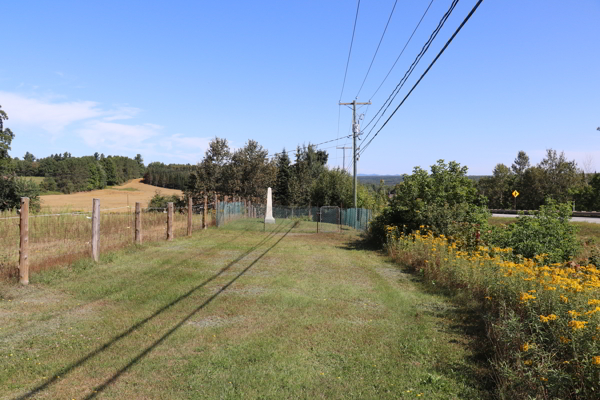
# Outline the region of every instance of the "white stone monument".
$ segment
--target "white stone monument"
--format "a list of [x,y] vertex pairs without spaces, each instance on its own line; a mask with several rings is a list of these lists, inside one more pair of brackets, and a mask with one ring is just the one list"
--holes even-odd
[[270,187],[268,188],[267,197],[267,201],[264,224],[273,224],[275,223],[275,219],[273,218],[272,211],[272,191]]

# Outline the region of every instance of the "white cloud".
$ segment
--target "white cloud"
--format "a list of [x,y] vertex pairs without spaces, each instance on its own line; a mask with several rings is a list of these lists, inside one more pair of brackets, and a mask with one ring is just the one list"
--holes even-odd
[[[42,97],[35,97],[14,93],[0,91],[0,104],[10,117],[10,127],[15,131],[22,131],[25,135],[43,132],[47,133],[52,141],[62,136],[65,140],[78,139],[93,152],[98,151],[105,152],[109,149],[123,155],[139,153],[143,154],[147,163],[153,159],[195,163],[201,160],[211,138],[192,137],[181,134],[166,135],[162,126],[150,123],[125,123],[121,122],[136,117],[143,110],[126,105],[117,105],[110,108],[101,106],[97,101],[67,101],[63,96],[49,95]],[[79,140],[72,142],[75,149]]]
[[86,123],[84,127],[76,131],[88,146],[106,145],[120,148],[139,145],[146,140],[158,135],[161,127],[155,124],[129,125],[118,123],[95,120]]
[[103,118],[106,121],[112,121],[117,120],[130,119],[140,113],[141,109],[133,107],[123,106],[125,107],[120,107],[114,110],[107,111],[109,115]]
[[98,108],[98,103],[91,101],[85,101],[54,103],[44,99],[29,98],[18,94],[0,91],[0,104],[9,116],[11,125],[29,127],[40,128],[53,135],[58,135],[63,131],[65,127],[75,122],[101,116],[106,112]]

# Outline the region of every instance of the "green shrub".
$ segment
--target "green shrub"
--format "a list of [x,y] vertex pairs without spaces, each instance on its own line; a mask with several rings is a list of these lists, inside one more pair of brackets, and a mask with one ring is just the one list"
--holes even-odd
[[546,204],[531,216],[519,215],[515,223],[502,227],[493,227],[483,234],[486,243],[497,247],[512,248],[515,255],[520,255],[527,258],[533,258],[537,255],[548,254],[545,258],[550,263],[569,261],[577,254],[580,244],[576,236],[577,227],[569,223],[573,206],[569,203],[558,204],[553,199],[547,199]]
[[403,181],[395,187],[396,194],[385,209],[371,223],[369,232],[370,238],[380,244],[384,244],[386,239],[386,226],[396,226],[406,234],[426,226],[436,234],[442,234],[448,236],[461,237],[466,244],[474,244],[476,231],[487,228],[487,219],[489,215],[485,207],[485,199],[479,196],[473,182],[466,175],[468,169],[455,162],[445,164],[443,160],[439,160],[435,165],[431,166],[431,174],[419,167],[415,168],[412,175],[405,175]]
[[184,201],[176,195],[166,196],[161,195],[159,190],[157,190],[148,205],[148,208],[166,209],[169,202],[173,202],[175,207],[179,207],[184,206]]
[[9,176],[0,176],[0,211],[18,209],[20,206],[20,201],[21,197],[28,197],[30,200],[30,210],[34,212],[39,211],[40,207],[40,187],[34,182],[28,179],[20,178],[11,175]]

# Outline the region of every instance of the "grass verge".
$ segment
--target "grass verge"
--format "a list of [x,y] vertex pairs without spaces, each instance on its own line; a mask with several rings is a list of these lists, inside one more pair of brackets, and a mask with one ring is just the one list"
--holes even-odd
[[405,274],[381,254],[355,246],[357,234],[309,234],[294,231],[301,226],[289,221],[280,221],[270,233],[254,230],[249,221],[236,221],[223,228],[200,232],[191,238],[134,247],[105,255],[98,265],[83,260],[68,267],[35,274],[31,286],[23,287],[0,282],[0,385],[3,399],[90,399],[98,397],[110,399],[284,398],[371,399],[485,399],[488,394],[476,349],[477,339],[469,334],[471,310],[457,307],[440,293],[426,293],[412,275]]

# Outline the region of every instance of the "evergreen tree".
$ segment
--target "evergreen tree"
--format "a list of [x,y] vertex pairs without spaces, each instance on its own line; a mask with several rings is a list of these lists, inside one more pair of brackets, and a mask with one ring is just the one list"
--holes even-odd
[[290,164],[290,159],[284,147],[281,153],[278,154],[276,158],[277,173],[273,196],[276,203],[282,205],[289,205],[291,200],[290,185],[290,181],[292,177],[292,168]]

